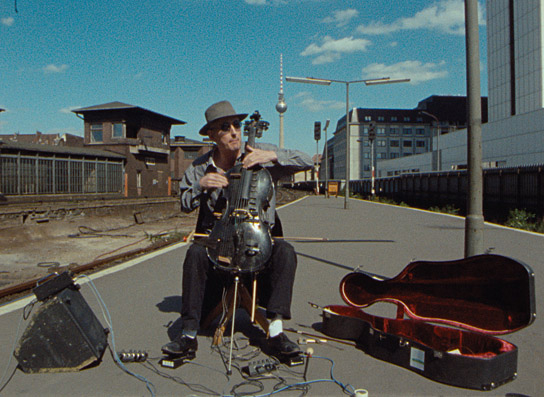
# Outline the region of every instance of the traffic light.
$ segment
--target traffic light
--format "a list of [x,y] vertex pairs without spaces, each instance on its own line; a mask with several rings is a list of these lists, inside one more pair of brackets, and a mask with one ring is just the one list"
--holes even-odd
[[368,135],[369,140],[374,140],[376,136],[376,123],[373,121],[369,122]]
[[321,137],[321,123],[320,121],[316,121],[314,124],[314,139],[317,141],[319,141]]

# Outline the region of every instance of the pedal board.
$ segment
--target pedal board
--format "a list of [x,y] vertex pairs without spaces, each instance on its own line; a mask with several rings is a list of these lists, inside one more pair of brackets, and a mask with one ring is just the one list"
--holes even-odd
[[161,366],[166,368],[175,369],[179,367],[184,364],[185,364],[185,362],[193,359],[196,357],[196,353],[189,353],[189,354],[182,356],[166,356],[162,358],[159,362]]

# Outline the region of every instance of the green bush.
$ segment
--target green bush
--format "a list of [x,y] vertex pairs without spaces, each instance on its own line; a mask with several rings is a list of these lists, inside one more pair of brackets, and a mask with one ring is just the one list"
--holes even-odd
[[543,233],[544,231],[544,222],[538,220],[535,214],[528,211],[524,209],[515,209],[510,211],[505,225],[510,227]]

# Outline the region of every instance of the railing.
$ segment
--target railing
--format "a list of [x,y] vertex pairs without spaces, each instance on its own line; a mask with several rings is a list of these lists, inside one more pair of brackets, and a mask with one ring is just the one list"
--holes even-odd
[[0,193],[4,195],[76,194],[95,193],[122,193],[124,185],[124,175],[123,163],[110,160],[102,160],[85,158],[79,159],[63,158],[16,154],[15,155],[1,154],[0,159]]

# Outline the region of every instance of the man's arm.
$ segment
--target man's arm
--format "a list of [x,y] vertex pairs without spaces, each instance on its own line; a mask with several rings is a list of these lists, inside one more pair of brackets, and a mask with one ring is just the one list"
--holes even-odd
[[185,172],[180,185],[180,189],[181,207],[184,212],[191,212],[199,206],[200,202],[200,197],[203,192],[199,182],[203,175],[203,173],[199,172],[198,168],[191,164]]
[[259,147],[252,152],[260,151],[265,152],[260,155],[264,159],[268,157],[269,158],[268,162],[258,162],[269,170],[274,180],[277,180],[283,177],[291,175],[298,172],[311,169],[314,165],[313,161],[310,156],[303,152],[297,150],[283,149],[278,148],[276,145],[264,143],[260,143],[255,146]]

